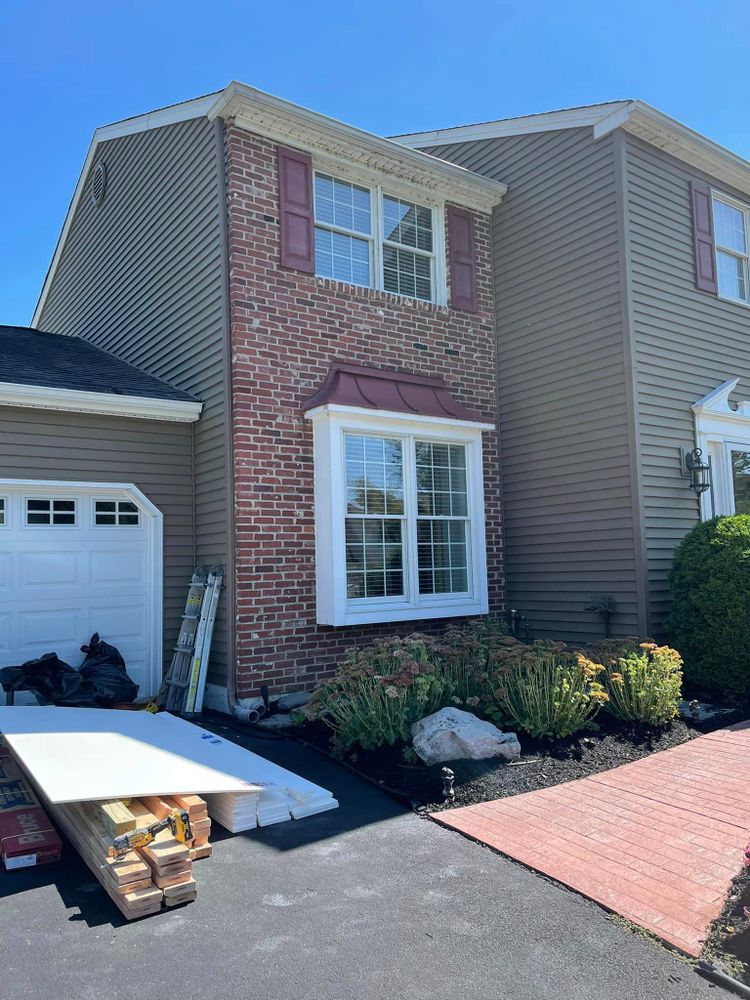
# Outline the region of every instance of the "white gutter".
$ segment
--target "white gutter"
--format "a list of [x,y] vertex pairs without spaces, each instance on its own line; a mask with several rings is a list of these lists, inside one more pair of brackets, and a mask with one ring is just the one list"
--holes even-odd
[[91,413],[176,422],[195,422],[200,416],[203,404],[197,401],[164,399],[38,386],[16,383],[0,382],[0,405],[81,413]]

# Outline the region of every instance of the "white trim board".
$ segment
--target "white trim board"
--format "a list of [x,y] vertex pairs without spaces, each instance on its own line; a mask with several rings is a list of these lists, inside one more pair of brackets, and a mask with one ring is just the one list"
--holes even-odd
[[0,382],[0,405],[39,409],[47,409],[66,412],[92,413],[177,422],[195,422],[200,416],[203,404],[199,401],[164,399],[112,393],[105,393],[5,382]]

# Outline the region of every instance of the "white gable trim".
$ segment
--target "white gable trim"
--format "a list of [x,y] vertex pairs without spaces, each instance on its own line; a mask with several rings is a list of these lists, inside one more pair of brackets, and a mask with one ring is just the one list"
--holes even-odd
[[197,401],[163,399],[125,395],[0,382],[0,405],[83,413],[92,413],[177,422],[194,422],[199,418],[203,404]]
[[573,128],[592,126],[613,111],[620,111],[628,107],[629,102],[615,102],[607,104],[603,104],[504,119],[492,122],[448,128],[402,135],[391,137],[397,142],[412,148],[442,145]]

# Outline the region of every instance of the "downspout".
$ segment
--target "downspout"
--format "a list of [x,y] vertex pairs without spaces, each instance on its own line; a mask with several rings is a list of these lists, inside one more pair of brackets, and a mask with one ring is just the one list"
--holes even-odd
[[227,215],[228,209],[226,175],[226,152],[224,122],[218,117],[213,120],[214,138],[216,151],[221,253],[222,304],[221,308],[223,387],[225,406],[224,415],[225,479],[227,495],[226,514],[227,547],[225,581],[228,625],[227,646],[227,697],[230,714],[239,721],[251,724],[257,722],[265,712],[265,707],[261,699],[250,705],[241,705],[237,695],[236,652],[236,576],[235,541],[235,493],[233,431],[234,427],[232,383],[231,312]]

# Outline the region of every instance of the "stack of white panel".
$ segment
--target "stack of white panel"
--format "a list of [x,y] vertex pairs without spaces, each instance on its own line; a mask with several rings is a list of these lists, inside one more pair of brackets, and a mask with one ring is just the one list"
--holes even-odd
[[200,794],[207,799],[209,815],[233,833],[335,809],[338,804],[329,791],[211,732],[168,713],[135,712],[19,706],[0,708],[0,727],[12,749],[52,803],[177,794]]

